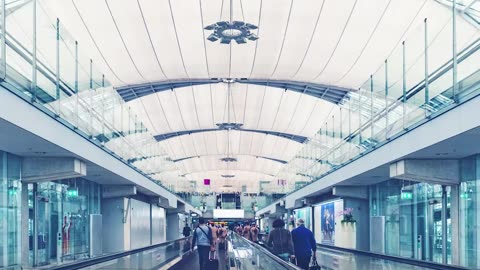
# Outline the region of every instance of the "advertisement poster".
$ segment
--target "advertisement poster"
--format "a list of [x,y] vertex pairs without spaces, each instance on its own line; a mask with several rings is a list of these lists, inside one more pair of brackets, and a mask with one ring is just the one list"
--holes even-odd
[[336,200],[316,205],[314,208],[315,223],[314,225],[316,229],[315,232],[315,237],[318,242],[324,244],[335,245],[335,234],[338,230],[340,225],[340,220],[336,219],[342,219],[335,216],[337,216],[335,211],[339,211],[343,210],[343,200]]
[[321,205],[321,225],[322,239],[322,243],[329,244],[334,244],[335,234],[335,206],[333,202],[332,202]]

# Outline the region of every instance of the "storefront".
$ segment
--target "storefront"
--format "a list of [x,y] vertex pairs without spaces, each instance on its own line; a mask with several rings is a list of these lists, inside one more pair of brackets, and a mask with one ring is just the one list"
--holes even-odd
[[28,184],[29,228],[29,264],[33,266],[47,265],[53,262],[60,262],[79,259],[88,257],[89,251],[89,222],[90,214],[100,214],[101,189],[98,184],[81,179],[69,179],[59,181]]
[[[386,254],[442,263],[442,253],[443,237],[446,237],[447,248],[446,252],[447,262],[451,264],[451,238],[452,226],[450,214],[450,188],[439,185],[393,179],[370,187],[371,232],[383,232],[384,237],[372,244],[372,249]],[[444,223],[447,227],[444,236]],[[383,245],[377,248],[375,244],[379,244]],[[442,213],[444,210],[446,214],[444,218]]]

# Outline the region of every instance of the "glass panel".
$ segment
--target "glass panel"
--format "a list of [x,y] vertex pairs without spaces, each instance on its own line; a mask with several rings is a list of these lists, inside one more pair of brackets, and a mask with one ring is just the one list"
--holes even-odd
[[[383,216],[385,219],[385,253],[391,255],[413,258],[442,263],[442,240],[443,236],[442,225],[442,186],[393,179],[372,187],[370,201],[372,210],[372,216]],[[447,236],[447,261],[451,261],[451,232],[450,203],[447,203]],[[450,192],[447,192],[447,202],[450,202]]]
[[6,267],[19,264],[21,251],[20,246],[21,238],[20,200],[21,196],[20,167],[21,162],[19,158],[1,151],[0,152],[0,241],[0,267]]

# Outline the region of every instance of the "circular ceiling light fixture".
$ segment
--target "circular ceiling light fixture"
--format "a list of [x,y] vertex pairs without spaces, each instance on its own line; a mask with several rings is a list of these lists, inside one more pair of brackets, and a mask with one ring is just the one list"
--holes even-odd
[[207,39],[213,42],[220,40],[220,44],[230,44],[232,40],[235,40],[237,44],[243,44],[247,42],[247,39],[253,41],[257,40],[258,36],[250,31],[258,28],[257,26],[252,24],[239,21],[232,21],[234,22],[226,21],[221,21],[214,24],[206,26],[204,29],[207,30],[213,30],[213,33],[209,35]]
[[229,157],[226,157],[219,159],[224,162],[237,162],[237,159],[235,158]]

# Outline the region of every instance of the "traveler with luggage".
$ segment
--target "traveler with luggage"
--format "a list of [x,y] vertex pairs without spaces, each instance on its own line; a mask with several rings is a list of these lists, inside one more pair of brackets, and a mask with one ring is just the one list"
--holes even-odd
[[219,240],[219,250],[221,249],[225,249],[225,246],[227,234],[227,229],[226,229],[224,224],[222,224],[220,228],[219,228],[217,232]]
[[267,246],[271,248],[273,253],[288,262],[289,258],[293,259],[295,258],[294,253],[294,249],[291,234],[289,231],[284,228],[285,224],[283,220],[278,219],[273,222],[273,230],[269,233],[267,242]]
[[205,220],[202,216],[199,219],[199,224],[193,232],[193,236],[192,245],[191,251],[193,251],[195,244],[197,245],[199,260],[200,270],[207,270],[207,264],[210,260],[210,251],[214,251],[212,231],[209,226],[205,224]]
[[316,242],[313,233],[309,229],[305,227],[304,223],[305,223],[303,219],[298,219],[296,223],[297,228],[291,232],[297,264],[301,269],[309,270],[309,266],[311,260],[316,262]]

